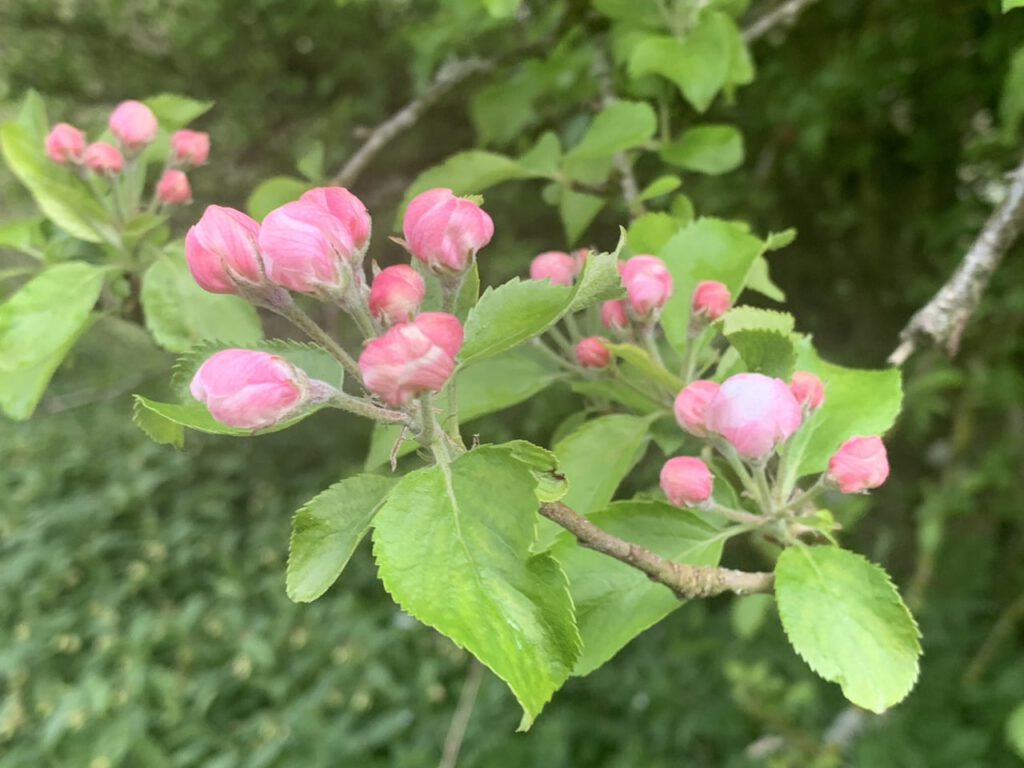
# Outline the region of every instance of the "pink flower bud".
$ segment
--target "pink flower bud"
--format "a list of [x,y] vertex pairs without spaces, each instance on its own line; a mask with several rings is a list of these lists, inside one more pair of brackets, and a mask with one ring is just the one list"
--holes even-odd
[[756,373],[745,373],[735,375],[726,380],[706,408],[705,423],[708,430],[722,436],[745,458],[755,460],[764,459],[782,442],[788,439],[800,426],[803,418],[801,407],[784,381]]
[[365,250],[370,237],[372,224],[368,210],[361,200],[343,187],[322,187],[309,190],[301,196],[300,201],[315,204],[325,209],[340,222],[344,230],[348,233],[354,248],[362,254]]
[[706,437],[708,433],[705,419],[707,407],[711,401],[720,390],[720,385],[714,382],[706,380],[697,380],[686,386],[677,396],[674,403],[674,411],[677,422],[683,430],[697,437]]
[[713,477],[708,467],[702,460],[692,457],[674,457],[665,463],[660,473],[660,486],[672,504],[682,507],[697,506],[707,501],[712,495]]
[[81,162],[86,146],[85,135],[82,131],[67,123],[58,123],[51,130],[45,139],[45,150],[50,159],[58,163]]
[[191,201],[191,189],[187,176],[181,170],[169,169],[164,172],[157,185],[156,193],[159,200],[168,205],[181,205]]
[[304,373],[282,358],[265,352],[237,349],[228,349],[216,353],[203,363],[192,380],[190,390],[195,399],[205,404],[215,420],[230,427],[245,429],[259,429],[269,427],[285,419],[304,403],[311,384]]
[[408,206],[403,223],[403,233],[409,249],[414,256],[435,271],[462,272],[468,268],[478,250],[490,242],[494,229],[490,216],[471,200],[456,197],[451,189],[437,188],[422,193],[413,199]]
[[732,303],[731,295],[727,287],[720,282],[708,280],[698,283],[693,292],[691,303],[692,310],[695,315],[703,316],[710,320],[716,320],[728,311]]
[[210,152],[210,139],[208,133],[190,130],[178,130],[171,136],[171,146],[174,158],[179,163],[190,166],[198,166],[206,163]]
[[607,367],[611,361],[611,354],[601,338],[593,336],[582,339],[577,345],[575,349],[576,358],[582,367],[599,369]]
[[574,251],[571,255],[573,259],[575,267],[575,275],[579,275],[583,270],[590,255],[590,248],[581,248]]
[[443,313],[423,313],[410,322],[396,324],[381,336],[368,342],[359,358],[359,366],[368,389],[392,406],[406,405],[416,396],[427,391],[441,391],[455,369],[455,358],[463,343],[463,328],[455,316]]
[[238,294],[239,283],[260,284],[264,282],[256,241],[259,234],[259,224],[243,213],[234,209],[213,205],[206,209],[198,223],[190,228],[185,238],[185,252],[188,265],[195,280],[205,290],[213,293]]
[[389,325],[410,320],[417,312],[424,298],[426,290],[424,281],[421,275],[409,265],[401,264],[388,267],[377,274],[373,281],[369,299],[370,310],[374,317],[383,318]]
[[530,277],[533,281],[546,279],[556,285],[569,286],[573,284],[577,269],[575,260],[568,253],[557,251],[548,251],[540,254],[533,259],[530,266]]
[[620,271],[627,293],[628,301],[635,315],[639,317],[647,317],[657,310],[661,309],[672,295],[673,285],[672,277],[663,261],[656,257],[647,255],[640,255],[632,258],[620,265]]
[[128,100],[121,103],[116,107],[109,119],[108,124],[111,131],[120,141],[126,150],[130,152],[135,152],[152,142],[157,134],[158,126],[156,117],[148,107],[140,102],[132,100]]
[[817,376],[808,372],[798,371],[793,374],[790,383],[790,388],[794,396],[801,405],[805,405],[811,410],[816,409],[824,403],[825,396],[823,384]]
[[84,164],[93,171],[101,175],[112,176],[119,174],[123,168],[124,160],[120,151],[111,144],[104,142],[94,142],[85,149],[83,157]]
[[856,436],[846,441],[830,459],[827,472],[827,479],[839,487],[840,491],[845,494],[854,493],[876,488],[883,484],[887,478],[890,470],[883,441],[877,436],[864,437]]
[[611,300],[603,303],[601,309],[601,322],[608,328],[617,331],[623,331],[629,327],[629,320],[626,309],[625,302],[620,300]]
[[351,232],[328,209],[314,203],[301,200],[283,205],[268,214],[261,225],[259,233],[259,246],[262,251],[267,278],[273,283],[294,291],[318,295],[342,292],[351,280],[354,267],[361,261],[362,255],[354,243]]

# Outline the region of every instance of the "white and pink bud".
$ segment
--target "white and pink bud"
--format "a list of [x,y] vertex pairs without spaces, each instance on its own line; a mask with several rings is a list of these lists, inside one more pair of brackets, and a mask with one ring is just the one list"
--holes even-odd
[[621,332],[627,329],[630,323],[626,307],[625,302],[621,300],[611,300],[603,303],[601,309],[601,320],[604,326],[615,331]]
[[663,261],[655,256],[639,255],[632,258],[620,265],[620,273],[626,289],[628,302],[633,314],[639,318],[646,318],[661,309],[672,295],[673,287],[672,277]]
[[210,151],[210,138],[208,133],[190,130],[178,130],[171,137],[171,148],[174,159],[177,163],[188,166],[200,166],[207,162]]
[[351,241],[353,248],[358,252],[360,260],[369,243],[372,227],[371,215],[361,200],[344,187],[321,187],[309,190],[301,196],[300,201],[314,204],[327,211],[338,220]]
[[674,413],[677,421],[683,430],[697,437],[705,437],[709,434],[706,422],[706,414],[708,406],[720,390],[720,385],[715,382],[706,380],[699,380],[693,382],[680,391],[674,402]]
[[533,259],[530,266],[530,279],[535,280],[547,280],[556,285],[571,286],[578,271],[576,261],[568,253],[557,251],[549,251],[540,254]]
[[159,201],[167,205],[182,205],[190,202],[192,197],[190,183],[185,173],[177,169],[167,169],[157,183],[156,194]]
[[691,300],[691,308],[694,315],[712,321],[717,320],[729,310],[732,304],[732,298],[728,289],[723,283],[711,280],[699,282],[693,292]]
[[582,339],[577,345],[575,349],[576,360],[585,368],[600,369],[605,368],[611,363],[611,353],[601,338],[593,336]]
[[581,248],[572,252],[571,256],[574,262],[575,268],[575,276],[581,274],[591,253],[590,248]]
[[213,205],[207,208],[198,222],[188,230],[185,241],[185,251],[187,263],[196,282],[205,290],[213,293],[238,294],[240,285],[259,285],[265,283],[257,243],[260,228],[257,222],[242,212],[230,208]]
[[401,264],[385,268],[374,277],[369,297],[369,307],[372,315],[390,325],[411,320],[417,313],[426,293],[424,278],[409,265]]
[[800,405],[784,381],[756,373],[743,373],[732,376],[723,383],[706,408],[705,423],[708,430],[721,436],[745,459],[758,461],[766,459],[778,445],[787,440],[801,425],[803,417]]
[[701,459],[692,457],[675,457],[667,461],[663,466],[660,473],[660,485],[671,504],[682,507],[690,507],[702,505],[711,498],[713,487],[713,476],[707,466]]
[[408,206],[403,223],[403,232],[406,243],[412,255],[436,272],[461,273],[469,267],[478,251],[490,242],[494,231],[493,221],[474,200],[456,197],[450,189],[438,188],[426,191],[415,197]]
[[791,376],[790,388],[794,396],[800,404],[811,410],[816,409],[822,405],[825,399],[824,386],[819,377],[809,372],[798,371]]
[[70,162],[75,163],[81,162],[86,148],[86,138],[83,132],[70,124],[61,122],[53,126],[45,140],[45,152],[51,160],[62,164]]
[[83,163],[95,173],[106,176],[115,176],[122,171],[124,164],[124,159],[120,151],[112,145],[106,142],[95,142],[87,146],[83,155]]
[[404,406],[422,393],[440,391],[454,372],[457,355],[462,346],[464,335],[462,325],[455,316],[444,313],[423,313],[410,322],[400,323],[366,344],[358,362],[366,387],[390,406]]
[[877,436],[856,436],[847,440],[829,460],[826,478],[844,494],[857,493],[879,487],[884,483],[890,472],[886,451],[883,441]]
[[108,123],[110,130],[128,152],[134,153],[149,144],[155,139],[158,129],[158,123],[154,114],[147,106],[140,102],[132,100],[128,100],[119,104],[111,114]]
[[195,399],[205,404],[213,418],[229,427],[244,429],[261,429],[273,426],[293,415],[306,404],[311,388],[311,383],[306,374],[281,357],[264,352],[240,349],[228,349],[216,353],[204,362],[195,375],[190,386],[191,393]]

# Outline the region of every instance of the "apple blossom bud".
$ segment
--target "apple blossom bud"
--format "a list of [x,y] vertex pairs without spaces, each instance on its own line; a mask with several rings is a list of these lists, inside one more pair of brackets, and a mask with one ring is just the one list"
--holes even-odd
[[461,348],[464,337],[463,328],[455,316],[444,313],[423,313],[411,321],[395,325],[379,337],[371,340],[367,343],[358,361],[366,387],[391,406],[404,406],[419,394],[429,391],[439,392],[445,385],[455,369],[455,358]]
[[727,287],[722,282],[707,280],[697,284],[692,295],[691,305],[694,315],[705,317],[712,321],[716,320],[728,311],[732,303],[731,295]]
[[309,190],[301,196],[300,201],[315,204],[325,209],[338,220],[348,234],[355,249],[362,255],[365,251],[370,238],[372,224],[369,212],[360,199],[343,187],[322,187]]
[[430,267],[433,271],[462,272],[468,268],[478,250],[490,242],[494,229],[490,216],[475,202],[469,199],[456,197],[451,189],[437,188],[421,193],[410,202],[404,218],[403,231],[406,243],[413,256]]
[[112,113],[109,119],[108,124],[111,131],[120,141],[126,150],[130,152],[135,152],[152,142],[156,136],[158,128],[158,122],[152,111],[145,105],[138,101],[128,100],[119,104]]
[[85,149],[83,156],[83,163],[93,171],[101,175],[112,176],[119,174],[123,168],[124,160],[120,151],[111,144],[104,142],[94,142]]
[[646,317],[661,309],[672,295],[673,283],[671,275],[661,259],[648,255],[640,255],[632,258],[620,265],[620,272],[626,289],[629,305],[637,317]]
[[259,253],[256,244],[260,228],[257,222],[240,211],[225,207],[212,205],[207,208],[198,222],[188,230],[185,241],[185,251],[187,263],[196,282],[205,290],[213,293],[238,294],[240,284],[260,285],[264,282]]
[[720,390],[720,385],[715,382],[704,380],[697,380],[686,386],[677,396],[674,403],[674,411],[676,419],[682,429],[690,434],[699,437],[706,437],[708,433],[705,419],[707,407],[711,401]]
[[187,177],[184,172],[176,169],[167,169],[158,182],[156,190],[157,198],[162,202],[168,205],[181,205],[191,201],[191,188]]
[[424,298],[426,290],[423,277],[409,265],[402,264],[387,267],[374,277],[369,297],[369,308],[374,317],[381,318],[389,324],[408,321],[416,314]]
[[856,436],[847,440],[829,460],[826,479],[837,486],[843,494],[855,493],[876,488],[883,484],[887,478],[890,470],[883,441],[877,436]]
[[86,140],[85,135],[82,131],[67,123],[58,123],[51,130],[45,139],[45,150],[48,156],[55,162],[63,164],[69,162],[81,163],[86,146]]
[[294,291],[324,296],[339,294],[349,285],[362,256],[353,239],[353,233],[326,208],[314,203],[301,200],[283,205],[268,214],[260,227],[258,243],[263,254],[266,275],[271,282]]
[[705,424],[709,431],[720,435],[735,448],[740,455],[749,460],[763,460],[781,443],[788,439],[801,425],[803,417],[801,407],[784,381],[756,373],[741,373],[726,379],[705,410]]
[[629,320],[624,300],[611,300],[603,303],[601,309],[601,322],[608,328],[617,331],[623,331],[629,327]]
[[660,486],[672,504],[682,507],[698,506],[711,498],[713,486],[713,477],[708,467],[701,459],[692,457],[675,457],[666,462],[660,471]]
[[576,359],[583,367],[599,369],[607,367],[611,361],[611,354],[601,338],[594,336],[582,339],[575,348]]
[[171,137],[171,147],[174,158],[178,163],[190,166],[198,166],[206,163],[210,152],[210,139],[208,133],[190,130],[178,130]]
[[798,371],[791,376],[790,389],[799,403],[812,410],[821,406],[825,398],[824,387],[818,376],[808,372]]
[[240,349],[227,349],[216,353],[203,363],[192,380],[190,390],[195,399],[205,404],[215,420],[230,427],[245,429],[260,429],[270,427],[294,414],[306,402],[311,382],[303,372],[281,357],[264,352]]
[[581,248],[572,252],[571,256],[574,262],[575,268],[575,275],[579,275],[583,270],[590,255],[590,248]]
[[530,279],[535,280],[547,280],[556,285],[569,286],[573,284],[577,269],[575,260],[568,253],[557,251],[549,251],[540,254],[533,259],[530,266]]

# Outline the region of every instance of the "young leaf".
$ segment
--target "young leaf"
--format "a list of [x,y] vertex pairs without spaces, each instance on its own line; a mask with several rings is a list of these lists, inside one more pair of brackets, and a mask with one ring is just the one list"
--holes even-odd
[[1024,0],[1002,0],[1002,11],[1005,13],[1016,8],[1020,8],[1024,7]]
[[571,168],[576,161],[608,158],[617,153],[642,145],[653,137],[657,129],[657,118],[652,107],[644,102],[614,101],[603,109],[596,117],[579,143],[564,156],[567,172],[572,176]]
[[559,213],[568,244],[574,245],[590,225],[606,203],[604,198],[566,188],[562,190],[559,202]]
[[175,94],[164,93],[143,100],[145,104],[154,112],[162,128],[168,131],[173,131],[184,127],[210,110],[214,105],[214,101],[202,101]]
[[310,182],[288,176],[276,176],[264,180],[253,189],[246,202],[246,210],[250,216],[259,221],[263,219],[269,212],[285,204],[299,199],[310,187]]
[[747,278],[746,288],[762,295],[777,302],[784,302],[787,294],[771,279],[768,261],[764,256],[760,256],[754,260]]
[[790,642],[798,653],[818,675],[841,686],[844,694],[852,703],[878,714],[904,699],[916,682],[921,651],[917,625],[885,571],[856,553],[830,546],[786,548],[777,562],[775,591],[781,621]]
[[631,364],[647,381],[660,387],[674,397],[683,388],[684,382],[662,365],[658,364],[646,350],[633,344],[625,343],[614,344],[609,343],[605,345],[614,355]]
[[509,450],[512,456],[528,466],[537,482],[536,494],[539,502],[554,502],[562,499],[568,491],[568,482],[558,469],[558,460],[554,453],[548,450],[524,440],[514,440],[499,445],[498,447]]
[[376,511],[394,482],[391,478],[365,474],[359,474],[337,482],[302,506],[294,515],[289,550],[286,583],[287,597],[296,602],[310,602],[320,597],[337,579],[360,542],[368,531]]
[[[563,531],[549,551],[562,566],[568,576],[584,650],[572,674],[579,676],[587,675],[608,661],[631,640],[664,618],[683,603],[667,588],[652,581],[640,571],[606,556],[581,547],[572,535]],[[673,561],[695,565],[717,566],[721,556],[722,540],[714,538],[717,532],[690,512],[676,508],[661,501],[620,501],[588,516],[600,528],[627,541],[648,548]]]
[[792,333],[794,322],[792,315],[752,307],[742,306],[729,311],[722,319],[722,332],[740,355],[749,370],[788,380],[793,371],[796,358]]
[[581,650],[565,576],[550,555],[529,556],[537,517],[536,483],[527,466],[499,447],[482,447],[461,456],[448,466],[435,465],[404,476],[389,494],[374,520],[374,552],[384,587],[405,611],[463,646],[507,683],[525,711],[520,729],[527,729],[554,692],[568,679]]
[[742,134],[733,126],[722,124],[710,124],[695,127],[685,131],[679,139],[661,148],[660,156],[665,162],[689,170],[711,175],[722,174],[735,169],[743,162],[744,150]]
[[646,186],[641,192],[639,198],[641,201],[645,201],[657,198],[670,193],[681,187],[682,181],[678,176],[670,175],[665,175],[659,177]]
[[664,246],[682,227],[684,223],[668,213],[660,212],[649,212],[633,220],[628,229],[627,240],[630,251],[635,254],[652,253],[658,253]]

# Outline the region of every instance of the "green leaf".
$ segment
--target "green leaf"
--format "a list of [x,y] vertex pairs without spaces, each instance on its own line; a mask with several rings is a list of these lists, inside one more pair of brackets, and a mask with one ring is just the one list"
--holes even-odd
[[268,213],[284,204],[297,200],[310,188],[309,182],[289,176],[277,176],[262,181],[252,192],[249,196],[246,203],[246,210],[251,217],[257,220],[262,220]]
[[885,571],[856,553],[830,546],[810,547],[799,546],[784,550],[777,563],[775,593],[782,625],[792,646],[818,675],[840,685],[846,698],[856,705],[879,714],[905,698],[916,682],[921,651],[916,623]]
[[667,338],[679,350],[685,345],[692,292],[698,282],[705,280],[718,280],[728,287],[734,300],[738,298],[754,262],[762,253],[764,243],[737,224],[714,218],[702,217],[683,229],[670,240],[658,254],[664,260],[672,275],[675,291],[663,310],[662,319]]
[[11,122],[0,126],[0,148],[10,170],[29,190],[44,215],[69,234],[81,240],[97,243],[103,242],[117,243],[117,235],[110,224],[107,212],[83,183],[68,170],[46,158],[43,144],[20,124]]
[[771,596],[766,594],[754,594],[745,596],[741,599],[732,602],[730,616],[732,628],[736,636],[744,640],[750,640],[759,633],[771,611],[774,602]]
[[587,193],[577,192],[566,187],[562,192],[559,202],[559,213],[566,236],[567,241],[570,246],[575,244],[600,212],[606,203],[604,198]]
[[497,447],[509,450],[512,456],[529,467],[537,483],[535,491],[538,501],[543,502],[552,502],[561,500],[567,492],[569,487],[568,481],[559,471],[557,458],[553,452],[524,440],[514,440],[501,444]]
[[778,302],[784,302],[786,297],[784,291],[771,279],[768,261],[765,257],[761,256],[754,261],[748,274],[746,288],[752,291],[759,293],[768,298]]
[[1013,709],[1006,722],[1006,726],[1005,731],[1007,744],[1010,748],[1020,759],[1024,760],[1024,701]]
[[780,232],[770,232],[764,243],[765,252],[778,250],[786,247],[794,242],[797,236],[797,230],[794,228],[789,228]]
[[641,192],[639,198],[641,201],[645,201],[657,198],[670,193],[681,187],[682,181],[678,176],[672,175],[664,175],[656,179],[644,188]]
[[627,241],[631,252],[635,254],[658,253],[664,246],[681,228],[681,222],[670,214],[662,212],[649,212],[633,220],[628,228]]
[[41,147],[50,129],[45,103],[39,93],[33,89],[28,89],[19,108],[16,122],[24,128],[29,136],[36,140]]
[[324,160],[325,150],[323,141],[316,140],[309,148],[298,160],[296,166],[296,170],[307,180],[313,184],[318,184],[325,178],[324,165]]
[[730,78],[733,66],[735,26],[729,18],[720,12],[704,12],[696,27],[682,40],[672,36],[650,35],[634,48],[629,61],[630,77],[637,78],[652,74],[658,74],[674,82],[687,100],[699,112],[704,112]]
[[520,728],[527,729],[551,696],[568,678],[581,651],[566,579],[556,561],[547,554],[529,557],[537,519],[536,482],[527,467],[501,448],[483,447],[462,455],[448,467],[436,465],[407,474],[396,485],[375,517],[373,539],[379,574],[386,590],[405,611],[463,646],[508,684],[525,712]]
[[1019,133],[1022,120],[1024,120],[1024,47],[1016,50],[1011,58],[1009,68],[1004,82],[999,104],[999,114],[1001,134],[1004,144],[1013,146]]
[[712,175],[722,174],[735,169],[742,164],[744,156],[743,136],[734,126],[721,124],[698,126],[685,131],[679,139],[661,148],[660,156],[666,162],[690,170]]
[[521,0],[483,0],[483,4],[489,15],[498,19],[508,18],[515,14],[521,3]]
[[154,112],[162,128],[170,132],[183,128],[210,110],[214,105],[214,101],[202,101],[175,94],[164,93],[145,99],[144,103]]
[[1024,0],[1002,0],[1002,11],[1005,13],[1011,10],[1018,8],[1024,7]]
[[395,481],[389,478],[361,473],[337,482],[302,506],[295,514],[292,524],[286,582],[287,597],[296,602],[310,602],[320,597],[337,579],[357,547],[369,529],[376,511]]
[[794,369],[796,354],[792,333],[795,322],[791,314],[744,306],[731,309],[722,319],[722,332],[740,355],[749,370],[788,380]]
[[674,397],[684,386],[684,382],[652,358],[650,354],[642,348],[628,343],[606,343],[605,346],[616,356],[628,362],[652,384],[659,386]]
[[644,102],[614,101],[603,109],[596,117],[579,143],[568,152],[565,157],[567,171],[577,161],[608,158],[617,153],[643,145],[653,137],[657,129],[657,117],[652,107]]
[[208,293],[198,286],[188,268],[182,254],[167,253],[156,260],[144,273],[140,297],[147,327],[161,346],[173,352],[186,352],[197,343],[215,339],[237,346],[246,346],[259,341],[263,335],[258,314],[252,306],[237,296]]
[[790,464],[795,474],[789,481],[803,475],[814,474],[824,470],[831,456],[849,437],[857,435],[882,435],[892,426],[901,409],[902,391],[900,370],[893,368],[882,370],[864,370],[843,367],[821,360],[807,339],[797,345],[796,369],[816,374],[823,382],[825,390],[825,402],[810,418],[809,422],[793,437],[790,446]]
[[[640,571],[601,554],[580,546],[572,535],[563,531],[549,551],[562,566],[568,576],[584,651],[572,673],[578,676],[587,675],[603,665],[630,641],[683,604],[667,587],[653,582]],[[717,565],[721,557],[722,541],[715,539],[716,531],[690,512],[656,501],[623,501],[590,515],[590,520],[607,532],[677,562],[710,566]]]
[[44,220],[40,217],[29,217],[31,218],[11,219],[0,223],[0,249],[11,249],[41,259],[46,244],[41,225]]
[[567,313],[574,313],[580,311],[603,301],[620,298],[625,295],[618,269],[619,256],[625,244],[625,232],[620,229],[620,238],[615,250],[610,253],[591,254],[588,259],[582,272],[577,281],[572,299],[567,309]]
[[541,135],[533,147],[518,158],[518,164],[539,176],[548,177],[554,177],[557,173],[562,154],[560,141],[554,132],[548,131]]

